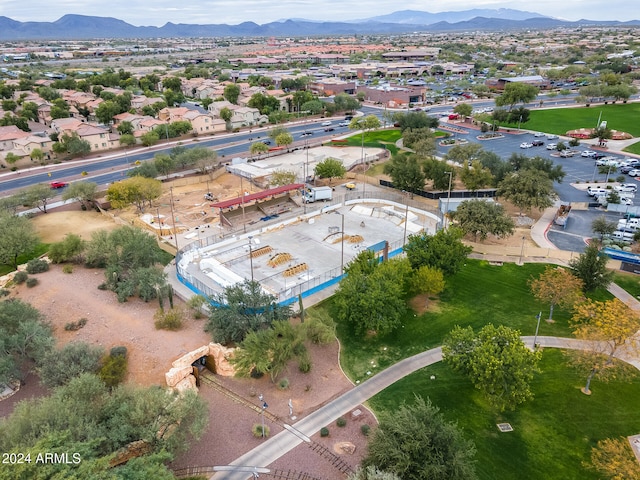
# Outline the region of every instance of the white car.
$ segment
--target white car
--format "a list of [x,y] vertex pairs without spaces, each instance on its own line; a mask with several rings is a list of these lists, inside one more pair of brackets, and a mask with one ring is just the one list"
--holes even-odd
[[331,126],[332,124],[332,122],[330,121],[326,121],[321,123],[321,126],[325,127],[327,126]]
[[634,177],[640,177],[640,169],[634,169],[628,172],[628,174],[629,176]]
[[581,152],[581,156],[586,158],[590,158],[595,156],[597,153],[593,151],[589,150],[584,150],[586,151]]
[[635,193],[637,190],[637,185],[633,184],[628,184],[624,183],[613,187],[615,188],[613,189],[619,192],[631,192]]
[[534,132],[534,137],[540,138],[541,137],[545,137],[545,133],[541,132],[536,132],[535,134]]
[[533,144],[532,143],[524,142],[520,144],[520,148],[525,149],[532,148],[533,146]]
[[619,165],[618,161],[616,159],[612,158],[604,158],[596,160],[596,166],[605,166],[618,167]]
[[546,137],[549,141],[550,140],[558,139],[558,136],[554,134],[550,134],[546,135]]
[[339,127],[348,127],[350,124],[350,122],[344,121],[343,121],[338,124]]
[[557,148],[557,144],[555,143],[550,143],[546,145],[546,149],[549,150],[556,150]]

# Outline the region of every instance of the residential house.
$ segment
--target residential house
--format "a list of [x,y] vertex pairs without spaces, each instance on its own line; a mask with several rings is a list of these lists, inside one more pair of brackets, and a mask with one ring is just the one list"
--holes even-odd
[[8,126],[0,126],[0,151],[9,151],[14,148],[13,141],[30,136],[29,132],[25,132],[14,125]]

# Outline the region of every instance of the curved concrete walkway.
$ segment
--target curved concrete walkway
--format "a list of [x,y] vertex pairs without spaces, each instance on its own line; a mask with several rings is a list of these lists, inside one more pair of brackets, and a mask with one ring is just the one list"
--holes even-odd
[[[395,382],[422,368],[429,366],[442,360],[442,352],[440,346],[405,359],[391,366],[305,417],[291,426],[286,426],[284,430],[235,460],[230,464],[236,466],[266,467],[302,443],[304,438],[310,437],[323,427],[334,422]],[[536,341],[541,347],[579,350],[588,346],[587,342],[570,338],[538,336]],[[220,472],[211,477],[214,480],[244,480],[252,478],[252,474],[233,472]],[[633,365],[640,370],[640,358],[629,358],[622,354],[619,358]],[[534,336],[521,336],[522,341],[531,348],[534,340]]]

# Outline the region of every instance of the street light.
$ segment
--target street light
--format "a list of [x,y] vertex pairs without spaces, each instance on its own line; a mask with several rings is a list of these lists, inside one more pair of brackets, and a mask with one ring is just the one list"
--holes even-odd
[[342,275],[344,271],[344,238],[345,234],[344,229],[344,214],[339,212],[336,209],[335,213],[341,216],[341,267],[340,274]]
[[523,265],[523,260],[524,248],[526,237],[524,236],[522,236],[522,243],[521,250],[520,254],[519,265]]
[[254,280],[253,264],[252,257],[252,236],[250,236],[248,237],[249,243],[249,256],[250,262],[251,278],[252,283]]
[[449,204],[451,192],[452,180],[452,171],[448,172],[445,172],[445,174],[449,175],[448,193],[447,198],[444,217],[444,221],[443,222],[445,230],[448,226],[448,221],[447,221],[449,209]]
[[540,321],[541,319],[541,313],[543,312],[538,312],[540,313],[536,316],[537,320],[537,324],[535,333],[534,337],[533,346],[534,351],[536,349],[538,332],[539,332]]
[[268,404],[264,401],[264,398],[262,394],[259,394],[258,398],[261,403],[261,411],[262,431],[262,435],[263,439],[265,436],[265,432],[264,413],[265,409],[268,408]]

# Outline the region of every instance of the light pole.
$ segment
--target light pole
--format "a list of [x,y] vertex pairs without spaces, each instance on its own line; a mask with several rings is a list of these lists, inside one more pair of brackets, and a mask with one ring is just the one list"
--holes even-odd
[[265,436],[265,432],[264,413],[265,409],[268,408],[268,404],[264,401],[264,398],[262,394],[259,394],[258,398],[261,403],[261,413],[262,431],[262,435],[263,439]]
[[253,264],[252,257],[252,236],[250,236],[248,237],[249,243],[249,256],[250,262],[251,278],[252,283],[254,280]]
[[342,275],[344,271],[344,238],[345,234],[344,229],[344,214],[339,212],[336,209],[335,213],[341,216],[341,266],[340,275]]
[[173,187],[174,186],[170,187],[170,197],[171,201],[170,202],[173,227],[173,230],[174,236],[176,251],[180,250],[179,249],[177,236],[178,238],[176,227],[174,209],[173,202],[174,204],[173,197]]
[[534,337],[533,346],[534,351],[536,349],[538,332],[539,332],[540,321],[541,319],[541,313],[543,312],[538,312],[540,313],[536,316],[537,320],[537,324],[535,333]]
[[521,250],[520,254],[519,265],[523,265],[523,260],[524,248],[526,237],[524,236],[522,236],[522,243]]
[[449,204],[451,192],[452,180],[452,171],[448,172],[445,172],[445,174],[449,175],[448,193],[447,198],[445,210],[443,219],[443,223],[445,230],[447,229],[448,225],[448,221],[447,221],[449,209]]

